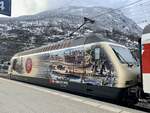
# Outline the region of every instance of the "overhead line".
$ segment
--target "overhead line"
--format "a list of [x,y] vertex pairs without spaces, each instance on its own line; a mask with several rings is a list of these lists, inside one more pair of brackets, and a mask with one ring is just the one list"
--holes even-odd
[[[150,3],[150,1],[145,1],[147,2],[141,2],[143,3],[135,4],[133,7],[132,5],[132,9],[134,7],[140,7],[144,5],[147,5],[147,3]],[[131,7],[129,6],[130,7],[128,7],[122,9],[127,9]]]
[[138,3],[144,0],[138,0],[136,1],[131,3],[127,5],[119,7],[120,8],[113,9],[110,11],[108,11],[104,13],[97,15],[93,17],[91,17],[92,19],[96,18],[100,16],[102,16],[106,14],[108,14],[117,10],[120,10],[133,5]]

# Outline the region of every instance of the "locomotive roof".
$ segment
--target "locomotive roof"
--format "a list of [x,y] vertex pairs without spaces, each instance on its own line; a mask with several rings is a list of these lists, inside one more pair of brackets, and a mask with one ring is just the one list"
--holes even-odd
[[90,34],[90,35],[79,37],[76,38],[71,41],[70,47],[81,45],[88,44],[96,42],[114,42],[112,40],[105,38],[104,39],[102,35],[94,34]]
[[150,24],[146,26],[143,31],[143,34],[147,34],[150,33]]
[[84,36],[73,38],[75,39],[69,39],[55,43],[48,44],[48,45],[33,49],[22,52],[16,54],[16,56],[20,56],[25,55],[36,53],[43,52],[47,51],[60,49],[64,48],[77,46],[87,44],[98,42],[115,42],[111,40],[106,38],[103,38],[102,35],[95,34],[91,34],[89,35]]

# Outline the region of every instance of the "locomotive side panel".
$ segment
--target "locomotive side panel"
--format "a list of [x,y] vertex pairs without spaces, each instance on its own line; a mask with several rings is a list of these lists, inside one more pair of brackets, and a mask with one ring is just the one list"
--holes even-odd
[[[74,47],[67,48],[49,51],[31,54],[27,55],[19,56],[15,56],[12,61],[12,75],[16,75],[20,77],[20,79],[31,82],[35,83],[38,82],[38,84],[45,84],[45,86],[52,86],[69,90],[88,94],[103,97],[112,98],[116,98],[120,97],[127,88],[133,86],[134,81],[128,82],[128,79],[133,80],[133,74],[135,77],[135,74],[128,73],[122,74],[126,71],[130,71],[131,69],[123,59],[124,63],[123,65],[118,59],[121,58],[116,56],[119,55],[123,55],[119,52],[123,50],[122,49],[117,51],[118,50],[113,51],[112,46],[111,48],[110,43],[104,42],[105,43],[101,42],[102,43],[95,43],[82,45]],[[123,67],[130,68],[128,70]],[[130,74],[127,77],[126,74]],[[122,48],[126,49],[128,49],[124,47]],[[23,79],[25,77],[28,79]],[[122,46],[121,45],[118,47],[122,47]],[[117,45],[119,44],[114,44]],[[128,84],[125,83],[127,82]]]
[[99,45],[89,45],[72,48],[67,49],[59,51],[59,50],[54,52],[50,52],[49,63],[50,79],[54,80],[57,82],[58,78],[62,80],[66,79],[69,82],[79,83],[83,84],[87,84],[100,87],[100,86],[115,87],[116,83],[117,75],[110,59],[103,48],[98,44]]
[[[100,43],[97,44],[93,44],[81,46],[54,51],[49,52],[49,79],[49,84],[54,85],[59,85],[59,87],[67,89],[74,91],[80,92],[92,95],[105,97],[113,99],[118,97],[124,88],[117,88],[116,80],[118,76],[116,72],[115,67],[111,60],[109,55],[107,55],[113,52],[113,51],[105,52],[109,49],[105,47],[105,43],[103,48]],[[110,91],[112,92],[110,95]]]

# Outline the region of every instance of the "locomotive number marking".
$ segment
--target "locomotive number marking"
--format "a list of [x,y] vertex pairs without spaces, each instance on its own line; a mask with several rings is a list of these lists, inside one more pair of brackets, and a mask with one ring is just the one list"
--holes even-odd
[[3,11],[5,9],[4,2],[5,1],[0,1],[0,11]]

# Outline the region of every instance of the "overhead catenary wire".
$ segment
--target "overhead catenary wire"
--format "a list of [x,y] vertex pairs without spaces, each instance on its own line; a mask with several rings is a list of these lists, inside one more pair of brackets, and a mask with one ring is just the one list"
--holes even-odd
[[113,12],[119,10],[126,8],[130,6],[132,6],[144,0],[138,0],[136,1],[131,3],[120,7],[115,9],[113,9],[109,11],[107,11],[101,14],[91,17],[91,19],[94,19],[100,16],[102,16]]
[[[129,8],[140,7],[144,5],[147,5],[147,3],[150,3],[150,1],[142,2],[143,1],[139,2],[133,5],[129,6],[122,9],[129,9]],[[143,0],[144,1],[144,0]]]
[[[105,12],[92,17],[87,17],[92,20],[93,20],[98,17],[101,16],[111,13],[118,10],[126,9],[130,7],[133,7],[139,5],[143,5],[145,3],[150,2],[150,1],[145,2],[140,4],[137,4],[143,1],[145,0],[138,0],[136,1],[131,3],[120,7],[115,9],[113,9],[109,11],[107,11]],[[50,27],[48,26],[44,26],[46,25],[42,26],[31,26],[28,28],[37,27]],[[80,26],[76,29],[78,30],[79,29],[87,23],[82,23],[84,24]],[[29,27],[25,27],[23,28],[27,28]]]
[[[141,2],[145,0],[139,0],[137,1],[132,3],[118,8],[117,9],[113,9],[110,11],[97,15],[91,18],[93,19],[100,16],[104,16],[103,15],[111,13],[117,10],[121,10],[125,9],[126,10],[130,9],[134,7],[142,7],[147,6],[148,7],[150,4],[149,5],[150,1],[143,2]],[[138,15],[139,15],[140,15],[140,16],[141,17],[140,18],[144,18],[142,17],[144,16],[141,16],[142,15],[144,14],[142,13],[144,12],[140,11],[140,14],[139,14],[139,10],[137,13],[138,14],[133,14],[131,14],[131,18],[132,18],[136,17],[137,18],[137,15]],[[145,19],[141,21],[135,22],[138,24],[148,22],[148,20],[147,19],[150,19],[150,18],[148,18],[146,19]],[[149,8],[142,8],[144,9],[140,9],[143,10],[144,10],[145,13],[149,13]],[[138,19],[139,17],[139,16],[138,16]]]
[[[142,13],[150,10],[148,6],[150,6],[150,1],[146,2],[146,5],[145,2],[139,5],[139,4],[134,6],[136,6],[136,9],[132,9],[131,8],[126,10],[130,10],[130,11],[132,13],[133,16],[136,15],[142,12]],[[135,10],[138,10],[138,12],[135,12]],[[133,7],[132,8],[133,8]]]
[[[136,1],[131,3],[124,6],[118,7],[120,8],[113,9],[109,11],[105,12],[101,14],[99,14],[95,16],[91,17],[92,20],[100,16],[104,16],[103,15],[111,13],[117,10],[126,9],[130,7],[134,7],[136,3],[137,4],[139,3],[144,0],[138,0]],[[19,42],[14,42],[18,45],[19,43],[20,45],[22,44],[31,45],[25,42],[24,43],[17,41]],[[48,26],[31,26],[34,27],[50,27]],[[82,24],[85,24],[81,26],[79,26],[81,27],[76,30],[78,30],[79,29],[86,24],[86,22]],[[10,42],[12,41],[8,41],[6,42]],[[24,28],[26,28],[25,26]]]
[[136,6],[138,7],[133,10],[130,10],[130,14],[131,15],[125,14],[129,16],[129,18],[133,19],[137,24],[143,27],[145,26],[142,26],[150,23],[150,18],[149,14],[150,10],[149,8],[150,4],[150,1],[146,1],[148,2],[145,2],[141,4],[138,6]]
[[[136,1],[131,3],[120,7],[115,9],[113,9],[109,11],[103,13],[92,17],[90,17],[87,19],[94,22],[89,22],[93,24],[95,21],[94,19],[98,18],[97,17],[105,15],[113,12],[119,10],[126,8],[130,6],[132,6],[144,0],[138,0]],[[68,36],[71,36],[82,27],[86,24],[87,24],[87,21],[86,23],[84,19],[84,22],[74,31]],[[85,19],[85,17],[83,18]]]
[[[132,7],[137,4],[145,0],[138,0],[136,1],[131,3],[120,7],[115,9],[113,9],[111,10],[98,15],[91,17],[91,19],[94,19],[100,16],[102,16],[109,13],[114,12],[116,10],[118,10],[125,9],[132,6]],[[49,27],[47,26],[31,26],[34,27]],[[84,26],[84,24],[87,24],[85,23],[84,22],[83,25],[79,27],[78,29],[77,27],[77,30],[83,26]],[[140,5],[143,4],[142,2]],[[145,3],[147,3],[146,1]],[[25,26],[25,28],[26,28],[26,27]]]

